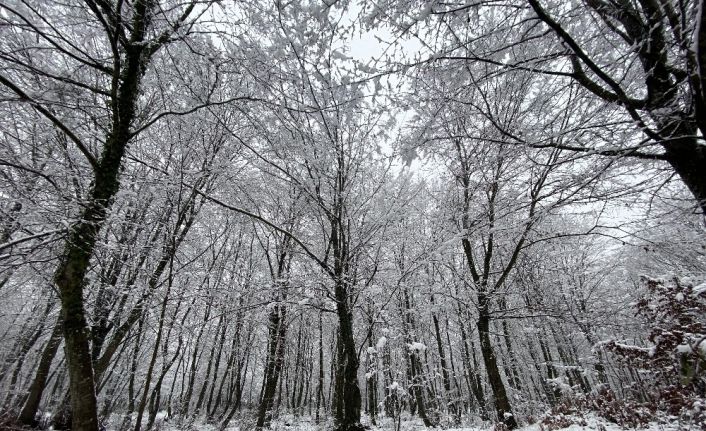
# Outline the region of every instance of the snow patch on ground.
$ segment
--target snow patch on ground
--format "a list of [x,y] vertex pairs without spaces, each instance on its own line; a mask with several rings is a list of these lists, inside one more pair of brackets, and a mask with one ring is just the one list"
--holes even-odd
[[[284,415],[273,421],[269,431],[327,431],[333,429],[333,423],[329,420],[316,424],[313,417],[295,417],[291,415]],[[621,431],[625,429],[593,414],[588,414],[583,416],[574,418],[576,422],[582,422],[582,425],[575,424],[559,430],[572,431]],[[157,423],[155,429],[162,431],[220,431],[218,426],[197,421],[188,425],[172,423],[166,421]],[[639,429],[646,431],[676,431],[698,429],[694,424],[674,422],[668,423],[653,423],[644,428]],[[439,431],[491,431],[495,428],[491,424],[471,424],[464,426],[440,426],[432,430]],[[364,425],[368,426],[370,431],[392,431],[396,429],[391,418],[379,417],[376,426],[371,425],[369,418],[365,417],[362,421]],[[403,413],[403,419],[400,427],[400,431],[429,431],[418,418],[411,418]],[[247,418],[234,418],[230,426],[222,431],[249,431],[254,429],[254,420]],[[522,427],[517,431],[543,431],[548,428],[537,423]],[[113,427],[108,427],[108,431],[112,431]]]
[[414,342],[407,345],[410,351],[414,351],[415,352],[420,353],[426,350],[426,346],[422,343],[418,342]]
[[[583,424],[574,424],[559,430],[574,431],[586,431],[590,430],[603,431],[621,431],[635,428],[624,428],[619,426],[593,414],[587,414],[580,417],[575,417],[576,422],[583,422]],[[670,423],[658,423],[656,422],[648,424],[645,428],[638,428],[639,430],[650,431],[675,431],[696,429],[692,423],[680,423],[675,421]],[[521,431],[541,431],[546,430],[538,423],[523,427],[522,426]]]

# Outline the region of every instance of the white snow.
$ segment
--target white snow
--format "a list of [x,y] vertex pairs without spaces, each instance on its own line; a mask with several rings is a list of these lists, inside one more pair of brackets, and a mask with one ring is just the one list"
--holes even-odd
[[562,377],[558,377],[553,379],[546,379],[547,383],[553,387],[559,390],[563,394],[569,395],[573,393],[573,389],[570,385],[566,383],[565,379]]
[[[324,421],[317,425],[313,417],[303,416],[297,417],[285,413],[274,420],[270,429],[274,431],[324,431],[331,428],[331,424]],[[599,430],[606,431],[623,431],[621,427],[591,413],[579,416],[565,416],[570,419],[576,424],[556,430],[577,431]],[[217,431],[219,427],[209,424],[205,424],[198,421],[190,425],[179,426],[176,422],[172,423],[168,422],[160,423],[159,430],[164,431]],[[689,423],[678,423],[675,418],[674,422],[668,423],[652,423],[640,429],[646,431],[674,431],[688,429],[698,429],[698,427],[689,427]],[[454,428],[434,428],[439,431],[491,431],[495,428],[492,423],[471,422]],[[428,431],[419,418],[409,416],[408,412],[403,412],[401,425],[400,429],[406,431]],[[361,421],[364,425],[369,426],[370,431],[391,431],[395,429],[392,422],[392,418],[382,416],[377,418],[377,426],[372,426],[368,417],[364,415]],[[250,422],[244,418],[232,421],[225,431],[244,431],[252,428]],[[536,423],[522,427],[517,431],[542,431],[548,429],[546,425]],[[404,391],[397,381],[388,386],[391,390]],[[108,430],[112,431],[117,428],[108,426]]]
[[411,352],[412,351],[417,352],[421,352],[425,351],[427,347],[422,343],[418,342],[414,342],[410,344],[408,344],[408,347]]
[[387,342],[387,338],[383,336],[381,337],[380,337],[376,344],[376,349],[378,352],[383,350]]
[[688,354],[693,353],[693,351],[690,345],[686,344],[680,344],[682,345],[678,345],[676,349],[678,353],[684,354]]
[[697,295],[699,295],[704,292],[706,292],[706,282],[705,282],[698,285],[693,288],[693,293]]

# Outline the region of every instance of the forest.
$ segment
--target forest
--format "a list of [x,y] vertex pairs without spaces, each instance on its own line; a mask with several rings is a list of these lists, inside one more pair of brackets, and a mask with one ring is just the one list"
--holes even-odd
[[706,0],[0,0],[0,429],[101,431],[390,430],[533,430],[706,429]]

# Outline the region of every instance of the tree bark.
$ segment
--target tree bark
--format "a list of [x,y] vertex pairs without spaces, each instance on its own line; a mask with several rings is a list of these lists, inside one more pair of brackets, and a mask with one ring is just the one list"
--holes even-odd
[[[432,312],[432,316],[437,344],[437,349],[439,356],[440,367],[442,372],[442,381],[445,393],[446,403],[448,411],[452,416],[456,416],[456,407],[452,392],[448,367],[442,341],[441,333],[438,318],[435,312]],[[434,300],[432,295],[431,300],[432,307],[434,304]]]
[[[459,325],[463,350],[463,360],[466,373],[466,378],[469,389],[477,401],[479,415],[482,420],[489,420],[482,383],[477,368],[475,353],[471,354],[474,348],[471,344],[469,348],[469,342],[467,333],[461,311],[459,309]],[[473,359],[473,366],[471,366],[471,355]]]
[[514,417],[502,378],[498,367],[496,358],[492,346],[489,332],[490,320],[490,316],[487,309],[487,299],[480,294],[479,301],[480,308],[477,323],[482,355],[488,378],[495,400],[495,406],[498,419],[510,429],[516,429],[519,425]]
[[286,327],[285,323],[286,315],[286,309],[284,305],[278,304],[273,307],[269,317],[269,324],[270,340],[268,348],[262,395],[258,411],[258,416],[256,425],[256,429],[262,429],[269,426],[272,416],[272,410],[282,368],[284,361],[286,334]]
[[368,309],[369,320],[368,322],[370,329],[369,328],[368,345],[369,350],[368,359],[368,373],[366,389],[367,389],[367,412],[370,417],[372,425],[376,426],[377,406],[377,393],[378,389],[377,376],[377,361],[378,353],[374,349],[373,339],[374,313],[372,305]]
[[320,408],[322,404],[325,404],[324,395],[324,378],[323,333],[322,313],[320,310],[318,318],[319,325],[318,326],[318,343],[319,347],[318,366],[318,379],[316,401],[316,409],[315,422],[317,425],[320,421]]
[[118,89],[114,125],[106,141],[94,178],[94,184],[78,221],[71,226],[68,240],[53,279],[61,298],[66,357],[69,374],[69,389],[71,397],[72,427],[73,431],[94,431],[98,430],[97,407],[93,363],[90,348],[90,340],[83,299],[83,293],[91,257],[95,248],[98,234],[105,221],[107,213],[119,188],[120,166],[127,146],[132,137],[131,126],[135,115],[140,83],[146,64],[143,54],[145,47],[143,43],[149,23],[152,5],[151,1],[140,1],[135,4],[135,15],[130,48],[128,49]]
[[136,422],[134,431],[140,431],[142,424],[142,419],[147,401],[154,369],[160,348],[169,296],[172,285],[172,275],[173,257],[170,261],[169,280],[168,279],[167,287],[162,304],[158,322],[157,335],[145,378],[144,388],[138,408]]
[[56,323],[48,341],[43,351],[33,380],[29,388],[26,400],[18,418],[20,423],[33,427],[37,425],[36,416],[47,381],[53,360],[60,345],[62,340],[63,330],[61,317],[59,317]]
[[355,431],[360,430],[361,396],[357,375],[359,363],[353,332],[353,319],[352,312],[349,308],[348,287],[346,282],[342,277],[336,281],[335,294],[339,327],[339,355],[336,373],[336,385],[338,394],[335,413],[335,430],[340,431]]
[[694,137],[697,132],[696,128],[692,128],[685,125],[678,125],[675,138],[663,145],[667,162],[672,166],[687,187],[696,199],[703,214],[706,214],[706,145],[700,143],[698,138]]

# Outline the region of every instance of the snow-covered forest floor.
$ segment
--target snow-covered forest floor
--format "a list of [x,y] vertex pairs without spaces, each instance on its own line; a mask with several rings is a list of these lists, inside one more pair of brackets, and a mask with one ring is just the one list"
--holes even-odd
[[[636,429],[622,427],[603,418],[591,414],[566,417],[574,424],[558,427],[550,427],[539,422],[521,427],[517,431],[558,431],[562,430],[573,431],[591,430],[600,431],[622,431],[628,429]],[[168,422],[162,419],[156,423],[155,430],[164,431],[246,431],[254,429],[254,421],[245,420],[238,424],[233,424],[224,429],[197,421],[187,425]],[[375,425],[371,425],[368,417],[364,416],[361,422],[371,431],[419,431],[428,430],[421,420],[405,415],[399,423],[391,418],[378,418]],[[331,423],[316,424],[312,417],[303,417],[285,416],[273,421],[270,430],[275,431],[327,431],[333,428]],[[646,431],[672,431],[695,430],[701,428],[692,423],[681,421],[677,418],[664,417],[660,421],[650,422],[638,429]],[[475,421],[475,423],[436,426],[435,431],[492,431],[496,429],[492,424]],[[105,431],[112,431],[117,428],[117,424],[109,424]]]

